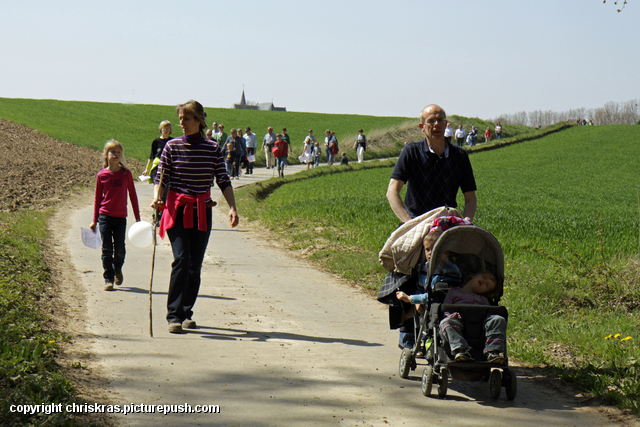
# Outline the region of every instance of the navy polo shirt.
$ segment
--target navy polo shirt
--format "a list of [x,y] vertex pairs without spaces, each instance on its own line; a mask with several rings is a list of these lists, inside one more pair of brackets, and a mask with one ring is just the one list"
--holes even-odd
[[407,183],[407,189],[404,203],[408,211],[415,217],[441,206],[457,207],[456,199],[458,188],[464,193],[476,190],[476,185],[470,161],[467,152],[463,149],[448,143],[444,154],[440,157],[431,151],[426,140],[418,142],[413,142],[406,145],[401,152],[398,160],[392,172],[391,178]]

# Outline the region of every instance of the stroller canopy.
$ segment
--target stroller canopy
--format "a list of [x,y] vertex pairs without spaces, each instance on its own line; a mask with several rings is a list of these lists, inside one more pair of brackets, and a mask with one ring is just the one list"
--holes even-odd
[[[466,274],[473,274],[484,269],[492,271],[498,278],[498,287],[502,289],[504,281],[504,259],[502,250],[500,245],[496,238],[488,231],[476,226],[466,225],[460,225],[449,229],[444,232],[437,241],[432,251],[431,256],[431,260],[442,260],[446,255],[447,251],[462,255],[475,255],[480,262],[475,267],[464,269]],[[432,278],[438,266],[438,262],[429,262],[429,278]]]

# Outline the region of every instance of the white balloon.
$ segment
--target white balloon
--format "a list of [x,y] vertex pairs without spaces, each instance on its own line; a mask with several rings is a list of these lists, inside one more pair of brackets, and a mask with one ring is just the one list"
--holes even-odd
[[130,243],[133,245],[140,248],[144,248],[150,246],[153,241],[153,228],[151,223],[144,221],[138,221],[129,228],[128,235]]

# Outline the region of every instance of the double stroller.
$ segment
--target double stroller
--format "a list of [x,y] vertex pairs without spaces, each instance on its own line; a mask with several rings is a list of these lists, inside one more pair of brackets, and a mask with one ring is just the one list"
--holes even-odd
[[[393,313],[399,310],[405,314],[413,311],[415,342],[412,348],[403,348],[399,363],[399,377],[407,378],[410,372],[417,369],[419,359],[425,358],[426,365],[422,373],[422,393],[430,397],[434,383],[440,397],[446,397],[449,380],[460,381],[488,381],[491,398],[498,399],[504,386],[507,399],[512,400],[516,397],[517,385],[516,375],[509,369],[505,342],[504,358],[498,363],[487,362],[483,349],[486,341],[484,323],[489,315],[500,315],[507,321],[508,315],[507,308],[497,305],[503,293],[504,275],[504,263],[502,249],[493,235],[480,227],[469,225],[459,225],[448,229],[438,238],[431,252],[431,262],[423,269],[419,262],[408,275],[390,272],[378,297],[379,301],[390,305],[390,323],[394,329]],[[491,271],[497,279],[497,290],[489,300],[491,305],[443,304],[448,290],[462,285],[459,280],[431,282],[439,265],[433,261],[446,258],[458,267],[463,277],[483,271]],[[460,312],[463,324],[464,337],[471,348],[472,361],[456,361],[440,330],[440,323],[446,313]],[[413,306],[395,299],[395,290],[401,290],[408,294],[428,292],[428,300],[422,315],[413,310]],[[426,275],[426,290],[418,289],[419,274]],[[394,327],[400,326],[397,320]]]

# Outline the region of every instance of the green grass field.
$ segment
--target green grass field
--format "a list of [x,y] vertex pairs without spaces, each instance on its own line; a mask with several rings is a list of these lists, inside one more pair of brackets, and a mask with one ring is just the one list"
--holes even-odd
[[[98,150],[102,149],[106,141],[113,138],[121,142],[125,148],[126,155],[147,163],[152,140],[159,136],[158,125],[162,120],[170,120],[173,125],[173,137],[182,135],[174,106],[144,105],[48,100],[36,100],[0,98],[0,117],[37,129],[57,139]],[[290,136],[294,152],[299,155],[309,129],[313,129],[316,137],[322,145],[325,136],[324,131],[330,129],[335,131],[342,149],[353,146],[353,138],[342,139],[348,135],[355,136],[361,127],[367,133],[375,129],[402,124],[412,118],[328,114],[293,112],[279,112],[240,110],[217,108],[205,108],[209,127],[215,121],[224,124],[227,134],[230,129],[249,126],[257,136],[260,145],[269,125],[278,133],[285,126]]]
[[[0,98],[0,117],[29,126],[60,140],[101,151],[106,141],[113,138],[123,143],[126,156],[137,159],[145,165],[148,158],[152,140],[159,136],[158,125],[162,120],[172,121],[174,138],[183,135],[173,106],[145,105],[68,101]],[[397,156],[405,142],[424,138],[417,128],[418,118],[388,117],[290,112],[253,111],[218,108],[205,108],[209,127],[214,121],[224,124],[227,133],[233,128],[250,126],[257,136],[260,145],[269,125],[278,133],[284,126],[288,129],[294,154],[289,160],[293,163],[298,163],[297,156],[301,153],[304,139],[312,128],[322,148],[326,128],[335,131],[342,151],[351,159],[355,159],[355,152],[352,148],[358,129],[362,128],[369,139],[369,148],[365,155],[366,159]],[[483,129],[494,124],[476,118],[472,119],[453,115],[449,118],[455,127],[462,122],[468,131],[472,123]],[[525,126],[505,125],[504,130],[505,136],[515,136],[530,132],[532,129]],[[257,153],[257,166],[264,166],[264,153]]]
[[[510,310],[510,354],[523,362],[553,365],[564,378],[573,380],[597,396],[639,413],[640,381],[638,338],[640,300],[639,247],[639,190],[637,163],[640,153],[640,126],[575,127],[535,140],[495,150],[475,153],[470,155],[478,186],[479,209],[474,223],[493,232],[501,243],[505,254],[507,280],[504,301]],[[372,289],[380,285],[384,272],[377,262],[377,253],[398,222],[388,206],[385,196],[391,167],[352,171],[309,179],[294,179],[259,200],[250,200],[251,188],[239,190],[240,213],[265,222],[291,240],[291,249],[301,249],[331,270]]]

